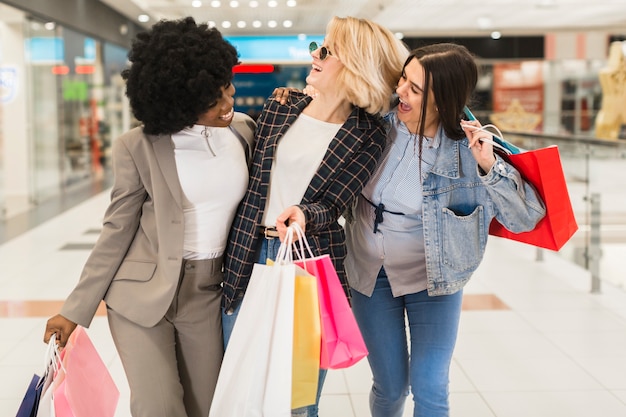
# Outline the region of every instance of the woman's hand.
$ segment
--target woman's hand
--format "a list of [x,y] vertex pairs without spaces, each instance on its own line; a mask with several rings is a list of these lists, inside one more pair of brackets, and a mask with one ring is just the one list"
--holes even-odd
[[482,170],[486,173],[490,171],[496,161],[492,146],[493,136],[491,133],[480,129],[482,125],[477,120],[471,121],[466,121],[461,121],[461,126],[469,140],[469,147],[475,159]]
[[299,91],[295,88],[291,87],[278,87],[273,90],[272,95],[276,101],[280,102],[280,104],[285,105],[289,100],[289,95],[291,91]]
[[[276,222],[276,228],[279,234],[279,238],[281,242],[284,242],[286,236],[287,230],[288,225],[295,222],[299,224],[304,234],[305,230],[305,224],[306,220],[304,214],[300,208],[296,206],[289,207],[278,216]],[[294,234],[294,241],[298,240],[298,236]]]
[[68,319],[61,315],[57,314],[49,319],[47,322],[44,337],[44,342],[48,343],[53,333],[56,333],[56,341],[59,347],[63,348],[66,344],[71,334],[77,326],[77,324]]
[[[298,92],[299,90],[295,88],[291,87],[278,87],[273,90],[272,95],[276,101],[280,102],[283,105],[288,102],[290,92],[293,91]],[[309,85],[307,85],[301,92],[313,98],[317,97],[318,93],[316,89]]]

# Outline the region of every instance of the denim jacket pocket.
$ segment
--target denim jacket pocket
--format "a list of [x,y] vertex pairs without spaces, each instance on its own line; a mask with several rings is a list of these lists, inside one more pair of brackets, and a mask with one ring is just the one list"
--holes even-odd
[[442,258],[443,263],[453,270],[458,271],[474,270],[481,263],[486,242],[483,237],[484,219],[483,214],[484,206],[477,206],[475,210],[468,215],[459,215],[447,208],[443,208],[442,223],[442,245],[443,249]]

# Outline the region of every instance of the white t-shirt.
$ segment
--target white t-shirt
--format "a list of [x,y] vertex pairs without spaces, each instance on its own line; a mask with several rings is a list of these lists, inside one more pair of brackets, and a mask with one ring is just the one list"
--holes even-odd
[[337,133],[342,124],[330,123],[318,120],[301,113],[298,118],[290,127],[278,144],[275,154],[271,172],[269,192],[266,208],[263,218],[263,226],[275,226],[276,219],[286,208],[300,203],[308,186],[322,161],[330,143]]
[[189,259],[209,259],[221,256],[225,248],[229,230],[237,207],[246,190],[248,181],[248,170],[244,148],[239,140],[229,128],[195,125],[172,135],[177,169],[183,194],[184,226],[184,258]]

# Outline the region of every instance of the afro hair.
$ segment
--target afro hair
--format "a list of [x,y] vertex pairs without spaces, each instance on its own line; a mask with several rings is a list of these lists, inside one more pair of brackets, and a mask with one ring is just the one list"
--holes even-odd
[[229,85],[233,77],[233,67],[239,63],[236,49],[224,39],[219,31],[204,24],[197,24],[191,16],[178,20],[161,20],[149,30],[138,34],[134,40],[128,56],[130,67],[122,71],[122,76],[126,83],[126,92],[134,115],[143,125],[144,132],[148,134],[169,134],[177,132],[196,123],[199,116],[209,110],[223,94],[221,88]]

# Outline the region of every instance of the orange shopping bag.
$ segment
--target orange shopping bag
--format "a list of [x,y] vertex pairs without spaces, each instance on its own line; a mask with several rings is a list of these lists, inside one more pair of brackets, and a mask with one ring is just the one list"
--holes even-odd
[[300,268],[296,268],[294,303],[294,310],[292,388],[292,405],[293,409],[315,404],[317,395],[320,360],[321,334],[317,279],[313,276]]

